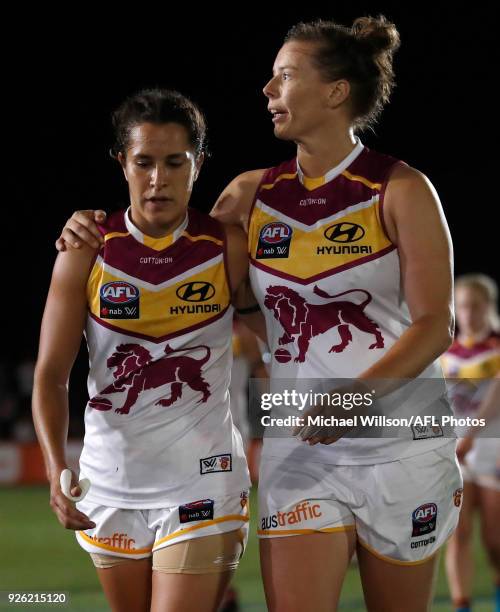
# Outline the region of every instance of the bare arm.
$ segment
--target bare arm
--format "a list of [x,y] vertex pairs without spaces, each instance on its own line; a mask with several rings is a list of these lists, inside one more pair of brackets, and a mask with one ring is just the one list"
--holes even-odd
[[232,289],[232,300],[233,304],[237,310],[248,309],[253,311],[241,316],[243,321],[247,327],[260,337],[263,341],[267,343],[265,320],[263,315],[259,308],[254,309],[258,304],[250,285],[248,274],[248,264],[247,237],[245,232],[239,227],[232,225],[225,226],[227,244],[228,262],[228,272]]
[[254,198],[259,184],[264,174],[265,170],[261,169],[246,172],[241,174],[231,181],[218,198],[210,214],[212,216],[225,224],[238,225],[246,232],[248,231],[248,225],[249,217]]
[[250,376],[254,378],[268,378],[268,374],[265,365],[262,360],[262,354],[255,334],[245,323],[244,317],[238,318],[238,323],[244,323],[239,325],[238,326],[238,335],[240,339],[241,351],[247,361],[250,365]]
[[412,378],[417,376],[449,347],[453,336],[453,259],[451,239],[438,196],[428,179],[414,169],[407,167],[398,167],[394,172],[387,187],[384,208],[386,224],[390,238],[398,246],[403,288],[410,312],[412,324],[384,356],[359,378]]
[[66,528],[77,529],[90,529],[93,525],[83,513],[79,512],[60,490],[59,477],[62,470],[67,467],[66,446],[68,427],[68,393],[67,389],[70,372],[79,349],[87,311],[86,284],[94,251],[89,248],[59,254],[55,264],[42,322],[39,351],[35,372],[32,407],[35,426],[39,442],[41,446],[51,489],[51,505],[59,520]]

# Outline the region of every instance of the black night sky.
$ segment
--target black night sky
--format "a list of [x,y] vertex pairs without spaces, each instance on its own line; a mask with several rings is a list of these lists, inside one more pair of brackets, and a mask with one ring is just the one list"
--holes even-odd
[[419,3],[400,3],[397,11],[386,4],[326,3],[303,10],[254,5],[232,4],[234,15],[215,3],[200,13],[192,3],[178,16],[157,14],[154,6],[138,6],[106,32],[96,30],[100,15],[89,15],[89,26],[80,34],[74,33],[75,16],[67,26],[40,30],[24,39],[22,53],[10,49],[10,62],[4,74],[5,129],[8,135],[6,174],[9,194],[4,206],[4,244],[8,243],[10,309],[16,310],[16,340],[7,351],[16,358],[36,352],[40,321],[55,255],[54,242],[66,218],[78,208],[103,208],[109,211],[126,203],[127,194],[118,165],[107,154],[111,141],[110,114],[125,96],[143,87],[160,86],[177,88],[200,104],[208,119],[211,158],[205,165],[190,204],[207,212],[226,183],[243,170],[274,165],[295,155],[293,144],[276,141],[261,89],[270,76],[274,57],[288,28],[296,22],[323,16],[350,25],[356,16],[382,13],[396,22],[403,42],[395,61],[397,88],[374,133],[361,134],[362,141],[370,147],[402,159],[427,174],[440,194],[454,239],[457,273],[481,271],[500,279],[495,254],[495,175],[491,130],[498,114],[496,94],[492,90],[497,69],[494,57],[496,16],[449,12],[438,6],[429,12]]

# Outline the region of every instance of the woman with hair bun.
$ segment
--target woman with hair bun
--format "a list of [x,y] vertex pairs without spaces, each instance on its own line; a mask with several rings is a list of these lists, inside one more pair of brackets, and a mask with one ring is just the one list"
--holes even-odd
[[[437,359],[450,345],[453,330],[451,241],[438,197],[427,177],[405,163],[366,148],[355,133],[373,127],[394,86],[393,56],[399,45],[399,31],[384,16],[357,18],[351,27],[323,20],[292,26],[275,60],[272,77],[264,88],[277,138],[297,144],[296,157],[275,167],[245,172],[234,179],[220,196],[211,214],[225,223],[241,225],[248,233],[251,285],[266,320],[272,362],[270,379],[402,379],[443,377]],[[275,612],[336,610],[342,585],[352,555],[356,549],[366,602],[369,611],[423,612],[429,608],[437,552],[455,528],[459,511],[453,496],[462,483],[455,456],[455,442],[426,427],[417,434],[409,429],[402,438],[340,437],[322,429],[301,431],[297,441],[290,430],[288,437],[265,437],[259,484],[259,530],[262,568],[268,609]],[[93,214],[82,212],[71,218],[61,236],[72,245],[95,231]]]

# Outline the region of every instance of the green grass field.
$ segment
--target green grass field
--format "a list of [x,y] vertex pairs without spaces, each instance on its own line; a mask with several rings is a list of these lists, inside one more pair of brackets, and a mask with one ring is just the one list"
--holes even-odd
[[[48,489],[44,487],[29,487],[25,488],[0,488],[0,591],[12,590],[35,591],[67,591],[70,601],[68,606],[14,606],[0,605],[0,610],[28,609],[41,610],[61,609],[86,612],[98,612],[108,610],[89,556],[78,545],[72,532],[64,530],[58,523],[48,504]],[[243,611],[266,611],[259,572],[258,549],[255,533],[255,523],[252,523],[252,531],[248,548],[235,580],[240,595]],[[490,612],[492,595],[491,576],[476,530],[475,545],[476,574],[474,591],[475,599],[474,612]],[[361,588],[356,568],[352,567],[349,571],[342,594],[340,610],[365,611]],[[441,563],[433,611],[451,611],[443,568]],[[251,499],[256,509],[255,492]]]

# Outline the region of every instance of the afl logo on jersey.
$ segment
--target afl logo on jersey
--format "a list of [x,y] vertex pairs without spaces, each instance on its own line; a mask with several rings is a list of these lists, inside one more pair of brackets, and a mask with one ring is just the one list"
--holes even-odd
[[100,296],[109,302],[123,304],[135,301],[139,295],[138,289],[134,286],[128,283],[120,281],[115,281],[103,285],[100,290]]
[[436,522],[438,510],[436,503],[426,503],[414,510],[412,514],[412,525],[413,523],[412,537],[423,535],[433,532],[436,527]]
[[260,235],[260,239],[266,244],[272,245],[281,243],[289,239],[292,233],[292,229],[287,224],[279,222],[273,222],[264,226],[261,230]]
[[215,294],[215,288],[211,283],[200,281],[194,281],[183,285],[177,289],[176,294],[181,300],[189,302],[204,302],[212,298]]
[[365,231],[363,227],[356,224],[346,222],[342,222],[333,225],[327,228],[324,233],[325,238],[331,242],[344,243],[356,242],[365,236]]
[[272,222],[263,226],[260,231],[258,244],[256,254],[256,259],[279,258],[287,258],[289,255],[289,249],[293,231],[289,225],[281,222]]
[[114,281],[105,284],[100,289],[100,317],[108,319],[139,319],[139,307],[140,293],[137,287],[129,283],[122,281]]

